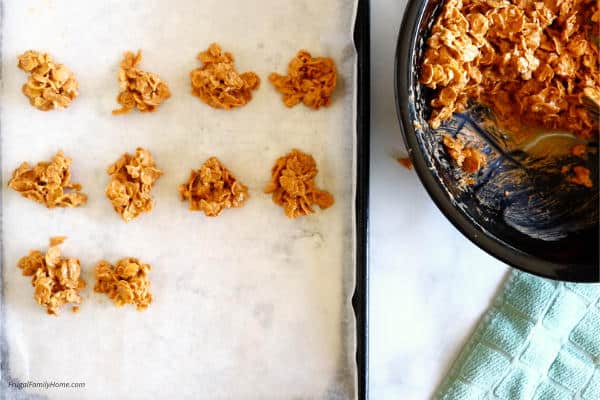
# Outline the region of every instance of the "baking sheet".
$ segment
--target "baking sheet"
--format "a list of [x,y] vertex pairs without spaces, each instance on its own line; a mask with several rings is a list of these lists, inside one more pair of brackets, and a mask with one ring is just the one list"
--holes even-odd
[[[355,323],[350,301],[354,286],[355,94],[356,56],[352,42],[355,1],[169,1],[9,1],[3,2],[1,150],[4,185],[19,162],[47,160],[60,148],[73,158],[74,181],[81,182],[90,199],[85,208],[48,210],[2,187],[3,316],[2,382],[84,381],[86,388],[9,390],[8,398],[30,393],[52,398],[348,399],[356,396]],[[70,236],[63,247],[65,255],[79,257],[88,286],[80,312],[72,315],[66,307],[58,319],[49,316],[34,302],[30,279],[21,276],[15,262],[32,248],[46,249],[48,237],[61,234]],[[274,160],[295,146],[314,155],[320,170],[316,183],[335,194],[336,204],[326,211],[292,221],[262,192]],[[238,71],[255,70],[264,81],[248,106],[229,112],[211,109],[190,94],[188,72],[199,65],[194,56],[215,40],[234,54]],[[139,145],[151,150],[165,175],[155,184],[155,210],[128,224],[123,223],[105,198],[106,167],[126,151],[132,152]],[[336,59],[340,81],[331,108],[314,112],[301,106],[287,110],[266,79],[271,71],[285,72],[288,61],[301,48]],[[252,196],[243,209],[229,210],[214,220],[188,211],[177,195],[177,186],[210,155],[217,155],[250,190]],[[31,108],[19,89],[27,76],[15,67],[17,55],[30,48],[48,51],[74,71],[80,83],[80,97],[66,111],[43,113]],[[112,261],[133,255],[153,265],[151,276],[155,301],[146,312],[138,313],[131,307],[117,309],[105,297],[92,293],[94,264],[102,258]],[[118,117],[110,116],[118,89],[115,76],[123,50],[144,50],[141,68],[158,74],[170,84],[173,95],[154,115],[136,113]]]

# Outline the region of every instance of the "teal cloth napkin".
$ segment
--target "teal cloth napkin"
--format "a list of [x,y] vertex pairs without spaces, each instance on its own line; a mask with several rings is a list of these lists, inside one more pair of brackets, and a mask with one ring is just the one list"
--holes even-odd
[[446,400],[470,400],[474,399],[501,400],[600,400],[600,285],[566,283],[540,278],[518,271],[514,271],[460,354],[434,398]]

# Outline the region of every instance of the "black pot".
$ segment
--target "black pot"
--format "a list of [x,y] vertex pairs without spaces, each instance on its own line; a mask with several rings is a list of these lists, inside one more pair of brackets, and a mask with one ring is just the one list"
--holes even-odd
[[[397,110],[405,142],[416,171],[429,194],[439,208],[458,230],[478,246],[509,265],[530,273],[554,279],[581,282],[600,282],[598,210],[599,206],[598,161],[597,154],[590,160],[594,187],[590,189],[558,183],[553,177],[514,170],[514,166],[491,148],[486,151],[492,161],[478,176],[474,185],[460,185],[457,178],[460,173],[452,164],[443,150],[440,137],[443,132],[458,132],[462,129],[485,129],[480,124],[483,111],[475,107],[434,131],[427,122],[430,112],[428,106],[432,93],[419,83],[418,74],[420,62],[431,27],[441,5],[441,0],[413,0],[408,2],[397,44],[395,82]],[[515,173],[521,174],[519,179],[500,179]]]

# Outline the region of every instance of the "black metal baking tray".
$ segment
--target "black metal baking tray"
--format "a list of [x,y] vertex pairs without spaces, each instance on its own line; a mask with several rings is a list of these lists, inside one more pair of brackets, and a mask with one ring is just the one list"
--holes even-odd
[[[359,400],[364,400],[368,399],[368,269],[368,210],[369,186],[370,131],[370,0],[358,0],[354,34],[354,42],[357,52],[357,94],[356,117],[356,187],[355,210],[356,236],[356,285],[352,300],[356,321],[356,352],[355,356],[357,365],[357,392]],[[0,326],[0,374],[4,377],[8,376],[8,357],[6,338],[4,326]],[[1,300],[3,299],[3,288],[0,284],[0,313],[3,318],[5,310]],[[4,391],[6,383],[5,379],[0,379],[0,399]],[[4,264],[3,258],[0,262],[0,275]],[[0,254],[3,255],[2,244],[0,240]],[[0,192],[0,205],[2,200]],[[0,185],[2,180],[0,176]]]

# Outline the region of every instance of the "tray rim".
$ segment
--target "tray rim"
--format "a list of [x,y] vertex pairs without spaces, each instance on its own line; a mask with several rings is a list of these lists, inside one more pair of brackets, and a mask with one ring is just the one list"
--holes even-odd
[[368,320],[369,312],[369,253],[368,249],[369,191],[370,137],[370,0],[358,0],[354,34],[354,41],[357,53],[356,150],[355,148],[356,164],[355,224],[356,228],[356,260],[355,264],[356,272],[355,288],[352,300],[356,321],[356,346],[357,382],[357,395],[359,400],[367,400],[369,396],[369,348],[368,344],[369,334],[369,324]]

